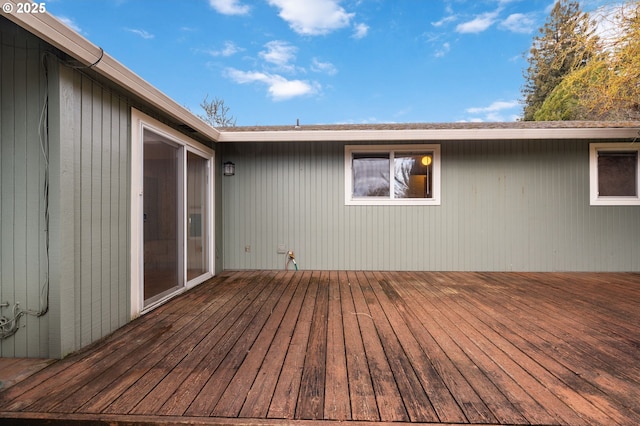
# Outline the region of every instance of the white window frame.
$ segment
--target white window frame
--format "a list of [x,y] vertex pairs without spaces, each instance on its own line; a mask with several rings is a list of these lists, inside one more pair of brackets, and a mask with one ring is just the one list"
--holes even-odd
[[599,196],[598,189],[598,152],[617,152],[626,151],[624,152],[634,151],[638,152],[638,161],[640,162],[640,143],[590,143],[590,150],[589,160],[590,168],[590,205],[640,205],[640,164],[636,168],[638,176],[636,178],[636,185],[638,186],[636,190],[636,196]]
[[[440,144],[407,144],[405,145],[345,145],[344,155],[345,187],[345,205],[413,205],[436,206],[441,205],[441,167]],[[394,188],[394,163],[393,159],[396,153],[420,152],[422,151],[433,152],[432,174],[432,198],[393,198]],[[353,179],[352,162],[353,154],[359,154],[362,153],[386,153],[390,154],[390,183],[391,185],[389,197],[353,197]]]

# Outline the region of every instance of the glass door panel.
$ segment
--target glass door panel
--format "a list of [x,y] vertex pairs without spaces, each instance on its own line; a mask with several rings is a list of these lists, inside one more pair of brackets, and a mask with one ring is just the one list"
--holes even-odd
[[208,210],[208,160],[188,150],[187,155],[187,282],[202,275],[209,271],[208,234],[209,213]]
[[144,169],[143,211],[144,257],[144,300],[145,306],[171,293],[183,285],[180,248],[181,234],[181,193],[179,184],[180,166],[180,148],[169,143],[160,136],[145,129],[143,147]]

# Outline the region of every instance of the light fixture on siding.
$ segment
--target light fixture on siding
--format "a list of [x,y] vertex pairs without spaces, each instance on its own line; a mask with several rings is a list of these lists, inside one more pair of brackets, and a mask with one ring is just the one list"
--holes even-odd
[[234,176],[235,174],[235,164],[232,162],[228,161],[224,163],[224,173],[223,171],[224,176]]

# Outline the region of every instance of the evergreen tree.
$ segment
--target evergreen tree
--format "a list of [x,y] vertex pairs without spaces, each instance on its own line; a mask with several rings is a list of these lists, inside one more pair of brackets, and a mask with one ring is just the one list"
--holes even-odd
[[598,52],[586,65],[568,74],[546,99],[534,116],[534,120],[640,120],[640,2],[632,0],[625,4],[598,10],[600,24],[611,29]]
[[603,120],[640,120],[640,2],[633,0],[626,4],[615,8],[610,13],[610,18],[618,30],[615,37],[589,66],[589,73],[585,75],[576,74],[568,76],[569,83],[575,86],[583,86],[587,88],[578,92],[581,107],[590,114],[591,118]]
[[592,30],[588,14],[583,12],[578,1],[558,0],[555,4],[543,27],[539,31],[539,35],[534,38],[528,59],[529,65],[525,74],[525,84],[522,91],[524,98],[524,120],[534,120],[536,112],[543,104],[547,98],[567,74],[585,65],[596,50],[597,39]]

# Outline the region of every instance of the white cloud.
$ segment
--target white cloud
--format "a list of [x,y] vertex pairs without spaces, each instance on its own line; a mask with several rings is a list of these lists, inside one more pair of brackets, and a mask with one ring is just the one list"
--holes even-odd
[[377,123],[391,124],[394,122],[390,121],[382,121],[377,118],[372,116],[372,117],[363,118],[359,119],[350,119],[348,120],[335,122],[334,124],[341,125],[365,124],[379,124]]
[[233,41],[225,41],[223,49],[217,50],[211,50],[207,51],[210,55],[218,57],[218,56],[227,57],[233,56],[235,54],[244,50],[236,45]]
[[612,48],[614,43],[618,40],[624,28],[624,17],[629,15],[633,10],[631,5],[625,4],[613,4],[600,7],[590,13],[592,19],[595,27],[595,31],[606,50]]
[[334,75],[338,72],[336,68],[331,62],[320,62],[317,58],[313,58],[311,68],[311,70],[315,72],[324,73],[330,75]]
[[274,40],[265,44],[266,50],[260,52],[259,55],[265,61],[279,66],[285,68],[290,68],[289,62],[295,59],[297,48],[285,41]]
[[354,32],[353,37],[357,39],[361,39],[365,37],[368,33],[369,28],[366,24],[360,23],[354,26]]
[[450,51],[451,47],[450,43],[445,41],[439,49],[436,50],[435,55],[437,57],[444,57]]
[[138,29],[128,29],[126,30],[141,37],[144,39],[153,39],[154,37],[154,35],[144,30]]
[[237,83],[241,84],[258,83],[262,83],[267,85],[269,95],[273,100],[278,101],[286,100],[296,97],[310,95],[319,92],[320,88],[318,83],[301,80],[289,80],[279,75],[253,71],[247,72],[231,68],[227,72],[228,77]]
[[498,15],[497,11],[491,12],[484,13],[478,16],[474,19],[470,21],[459,24],[456,28],[456,31],[460,33],[479,33],[484,31],[494,24]]
[[457,20],[457,17],[454,15],[451,15],[447,16],[438,21],[430,23],[435,27],[440,27],[451,22],[453,22]]
[[337,0],[269,0],[269,4],[280,9],[279,16],[284,20],[289,23],[290,27],[296,32],[303,35],[320,35],[327,34],[335,30],[349,26],[354,14],[346,12],[339,4]]
[[243,15],[249,13],[250,7],[246,5],[241,4],[238,0],[209,0],[209,5],[213,8],[219,13],[226,15]]
[[510,110],[521,107],[520,101],[515,100],[513,101],[496,101],[485,107],[475,107],[469,108],[465,111],[470,114],[478,114],[483,116],[482,118],[476,117],[469,120],[471,121],[489,121],[493,122],[516,121],[519,117],[519,115],[515,113],[509,113]]
[[536,22],[531,16],[519,13],[509,15],[505,20],[500,23],[500,28],[505,29],[512,32],[519,33],[526,33],[524,34],[532,33],[536,27]]
[[520,105],[518,101],[496,101],[486,107],[474,107],[467,109],[467,112],[472,113],[479,113],[494,112],[513,108]]

